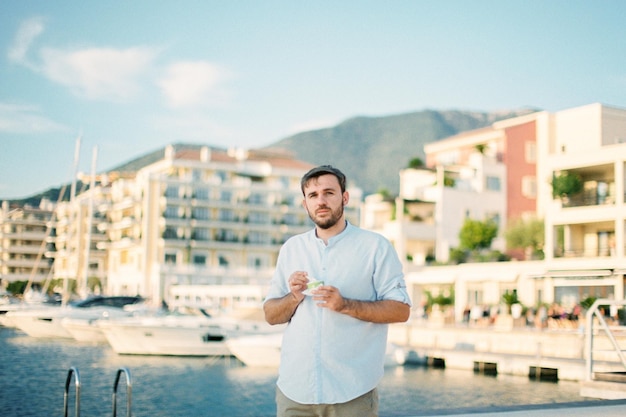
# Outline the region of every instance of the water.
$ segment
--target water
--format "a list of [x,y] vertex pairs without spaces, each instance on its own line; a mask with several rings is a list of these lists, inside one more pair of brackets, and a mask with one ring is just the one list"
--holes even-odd
[[[63,398],[68,370],[73,366],[78,368],[81,382],[81,416],[111,416],[113,386],[118,368],[125,367],[129,369],[132,377],[132,415],[136,417],[179,417],[208,416],[241,417],[247,416],[266,417],[275,415],[274,397],[276,370],[247,368],[232,359],[131,356],[116,355],[107,345],[88,345],[70,341],[33,339],[13,329],[0,328],[0,416],[23,417],[63,416]],[[472,372],[451,369],[441,370],[419,367],[399,367],[388,369],[379,387],[381,417],[444,414],[453,409],[457,411],[518,405],[591,401],[579,396],[579,383],[566,381],[556,383],[531,381],[527,378],[501,375],[496,377],[476,375]],[[117,401],[117,416],[126,416],[126,385],[123,376],[118,386]],[[74,416],[74,379],[71,380],[69,400],[69,416]]]

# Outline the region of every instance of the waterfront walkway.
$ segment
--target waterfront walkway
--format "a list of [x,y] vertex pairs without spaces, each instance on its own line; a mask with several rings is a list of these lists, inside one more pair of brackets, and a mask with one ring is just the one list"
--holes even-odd
[[622,417],[626,416],[626,400],[613,400],[609,401],[603,400],[598,401],[541,405],[532,405],[504,408],[497,408],[486,410],[459,411],[458,413],[444,412],[432,412],[415,415],[420,417],[433,416],[475,417],[493,417],[497,416],[508,417],[558,417],[562,416],[571,417]]

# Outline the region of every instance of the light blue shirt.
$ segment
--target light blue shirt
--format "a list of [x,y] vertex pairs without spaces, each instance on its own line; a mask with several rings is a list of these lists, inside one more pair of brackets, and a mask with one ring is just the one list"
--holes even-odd
[[[277,384],[281,391],[293,401],[304,404],[325,404],[344,403],[366,393],[376,387],[383,375],[388,325],[367,322],[318,306],[312,297],[307,296],[298,307],[284,332],[279,373]],[[283,297],[289,292],[288,280],[293,271],[306,271],[310,277],[322,280],[325,284],[337,287],[344,297],[361,301],[396,300],[410,305],[400,261],[393,247],[382,235],[347,224],[343,232],[329,240],[327,245],[316,236],[315,230],[290,238],[280,250],[276,268],[266,300]]]

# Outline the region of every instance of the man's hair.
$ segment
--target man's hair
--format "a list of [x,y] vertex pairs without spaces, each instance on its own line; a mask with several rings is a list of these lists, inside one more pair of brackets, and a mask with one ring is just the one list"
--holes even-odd
[[311,179],[317,178],[323,175],[333,175],[337,178],[340,185],[341,191],[343,194],[346,190],[346,176],[338,169],[330,165],[321,165],[310,170],[302,177],[301,182],[301,189],[304,196],[304,189]]

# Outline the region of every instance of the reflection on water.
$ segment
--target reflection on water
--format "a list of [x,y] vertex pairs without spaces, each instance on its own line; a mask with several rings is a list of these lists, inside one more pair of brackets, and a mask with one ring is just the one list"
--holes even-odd
[[[68,371],[73,365],[79,369],[81,384],[81,414],[87,416],[112,416],[112,392],[117,369],[127,366],[132,376],[132,413],[134,417],[245,416],[274,416],[274,387],[276,372],[270,369],[245,368],[233,360],[218,360],[211,358],[184,358],[116,355],[107,345],[86,345],[70,341],[33,339],[11,329],[0,328],[0,360],[3,365],[0,380],[0,415],[17,417],[63,415],[63,395]],[[380,388],[380,416],[413,416],[426,413],[437,413],[452,409],[488,408],[514,405],[573,402],[587,400],[579,396],[578,383],[568,381],[556,383],[531,381],[527,378],[501,375],[496,377],[476,375],[472,372],[449,369],[443,370],[418,367],[400,367],[387,370]],[[119,415],[126,415],[126,381],[121,378],[117,396]],[[70,415],[73,415],[74,381],[70,393]]]

